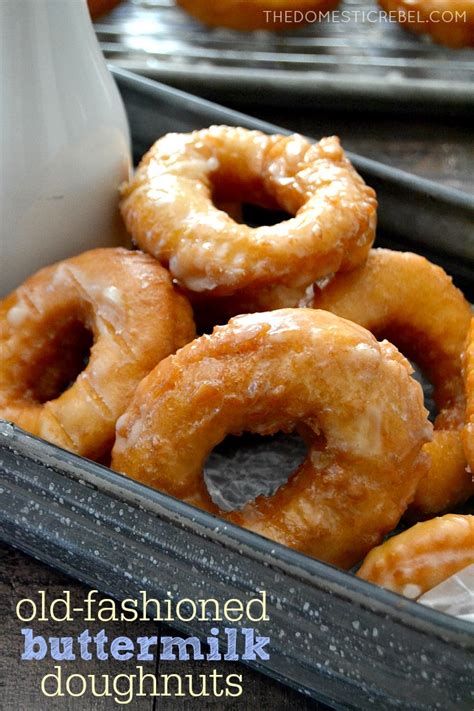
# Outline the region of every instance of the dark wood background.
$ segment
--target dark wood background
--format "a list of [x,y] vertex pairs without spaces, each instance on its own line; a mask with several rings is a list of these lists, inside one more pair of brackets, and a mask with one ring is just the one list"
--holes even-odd
[[[450,117],[374,113],[301,110],[297,107],[276,109],[259,106],[235,105],[238,109],[283,126],[314,136],[338,134],[347,149],[474,194],[473,166],[474,162],[474,135],[468,121]],[[73,600],[82,600],[88,591],[84,586],[18,552],[3,546],[0,550],[0,707],[8,711],[74,710],[109,711],[120,707],[110,699],[95,699],[90,696],[79,698],[44,699],[39,689],[40,678],[46,673],[44,662],[20,662],[21,641],[20,623],[15,617],[15,606],[20,598],[33,596],[38,589],[46,589],[50,600],[60,596],[64,589],[70,590]],[[244,693],[241,698],[226,701],[221,698],[192,701],[193,707],[243,710],[251,708],[267,711],[298,708],[302,711],[327,708],[241,665],[225,663],[222,673],[243,673]],[[128,707],[138,711],[160,709],[177,711],[192,706],[188,699],[142,699],[135,699]],[[107,631],[110,637],[158,634],[167,631],[150,623],[108,624]],[[87,663],[74,662],[68,673],[116,674],[127,670],[118,662]],[[211,665],[198,662],[160,663],[158,673],[206,673]],[[85,627],[84,622],[41,626],[38,633],[62,636],[78,634]]]

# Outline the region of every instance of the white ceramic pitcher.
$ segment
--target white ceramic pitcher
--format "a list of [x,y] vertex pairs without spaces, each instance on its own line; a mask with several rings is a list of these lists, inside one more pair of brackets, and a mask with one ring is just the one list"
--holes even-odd
[[124,232],[118,213],[118,186],[130,173],[129,131],[122,101],[104,60],[96,39],[85,0],[0,0],[0,295],[7,293],[40,267],[90,248],[118,244],[124,240]]

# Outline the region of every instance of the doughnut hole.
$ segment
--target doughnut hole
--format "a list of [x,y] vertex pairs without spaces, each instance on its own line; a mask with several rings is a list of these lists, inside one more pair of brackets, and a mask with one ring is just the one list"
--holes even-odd
[[282,210],[265,207],[248,202],[240,202],[228,200],[222,201],[218,199],[214,199],[215,206],[227,213],[237,224],[244,224],[252,228],[263,226],[271,226],[276,225],[291,219],[292,215]]
[[303,438],[295,432],[290,434],[279,432],[275,435],[263,436],[257,434],[245,433],[241,436],[227,436],[210,454],[204,466],[204,480],[213,501],[221,510],[228,511],[239,509],[260,495],[271,496],[283,485],[287,482],[293,472],[297,470],[307,456],[307,447]]
[[269,194],[261,179],[252,174],[246,174],[245,170],[241,173],[237,172],[232,164],[226,165],[221,164],[218,171],[211,176],[212,184],[212,201],[217,208],[226,212],[236,222],[254,228],[262,226],[272,226],[291,219],[294,215],[282,210],[274,196]]
[[25,386],[30,399],[39,404],[56,399],[72,385],[78,376],[87,366],[94,340],[93,333],[78,316],[63,321],[43,343],[41,349],[37,351],[29,365]]
[[414,361],[410,359],[410,362],[414,370],[413,376],[420,384],[423,390],[425,406],[429,413],[428,419],[434,423],[439,411],[434,398],[435,388],[432,382],[425,374],[422,368]]
[[243,203],[241,207],[243,222],[251,227],[268,226],[272,226],[288,220],[292,218],[292,215],[282,210],[273,210],[249,203]]
[[378,339],[385,338],[395,344],[409,360],[414,370],[413,377],[422,385],[425,406],[429,413],[429,419],[434,425],[434,439],[424,447],[431,457],[431,466],[427,475],[419,483],[413,500],[404,515],[405,521],[410,522],[431,518],[455,507],[466,500],[473,492],[470,476],[466,473],[465,456],[458,432],[464,421],[465,404],[461,373],[454,357],[451,362],[445,361],[442,369],[439,364],[439,344],[434,343],[428,336],[414,328],[402,327],[398,325],[374,332]]
[[239,224],[244,224],[252,228],[263,226],[271,226],[276,225],[291,219],[292,215],[284,211],[276,209],[271,209],[250,203],[244,202],[245,203],[225,201],[227,202],[217,202],[216,206],[227,213],[233,220]]

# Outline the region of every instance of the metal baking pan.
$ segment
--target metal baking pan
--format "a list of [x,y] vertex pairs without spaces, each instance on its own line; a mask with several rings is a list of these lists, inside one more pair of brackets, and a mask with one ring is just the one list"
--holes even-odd
[[[8,423],[0,422],[0,539],[117,599],[138,598],[141,590],[156,598],[213,598],[221,601],[236,597],[245,601],[259,590],[267,591],[269,621],[258,625],[257,634],[270,637],[270,660],[247,664],[335,708],[352,709],[471,709],[474,648],[474,625],[434,611],[231,524],[27,434]],[[437,228],[437,219],[456,225],[451,234],[461,235],[459,243],[442,243],[441,255],[456,262],[464,249],[466,274],[472,275],[474,253],[465,247],[474,208],[468,196],[441,188],[370,161],[355,159],[370,183],[377,180],[382,197],[382,221],[404,245],[403,223],[413,243],[424,226],[442,242],[442,230]],[[270,130],[269,125],[120,71],[114,72],[129,113],[135,150],[138,157],[158,135],[169,130],[187,130],[217,122],[238,123]],[[420,221],[415,234],[409,221],[398,224],[398,216],[419,198],[421,203]],[[209,624],[192,621],[182,632],[207,637]],[[437,212],[430,218],[430,200],[434,200]],[[426,251],[420,240],[419,251]]]
[[136,0],[123,3],[96,22],[96,31],[102,48],[108,60],[119,66],[177,86],[222,100],[232,100],[292,105],[296,96],[299,105],[375,108],[389,106],[391,110],[406,110],[471,112],[474,105],[474,53],[471,49],[455,50],[434,44],[429,38],[409,34],[395,22],[385,22],[376,17],[380,9],[374,0],[343,0],[337,8],[349,21],[337,21],[337,13],[332,19],[283,33],[260,32],[246,33],[208,28],[189,17],[170,0]]

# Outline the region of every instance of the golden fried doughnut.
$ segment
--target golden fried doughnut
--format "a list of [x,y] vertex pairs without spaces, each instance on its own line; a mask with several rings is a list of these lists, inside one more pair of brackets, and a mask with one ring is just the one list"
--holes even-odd
[[380,5],[388,12],[393,13],[404,28],[417,33],[429,33],[435,42],[455,48],[466,46],[474,46],[474,0],[379,0]]
[[463,433],[463,441],[465,452],[471,473],[474,474],[474,317],[471,321],[466,348],[463,357],[465,384],[467,397],[466,420],[466,424]]
[[419,523],[402,533],[391,538],[371,551],[367,556],[357,574],[361,578],[379,585],[410,598],[416,598],[474,562],[474,516],[447,514],[447,515]]
[[253,30],[279,30],[290,29],[309,22],[318,21],[318,12],[324,12],[335,7],[339,4],[339,0],[221,0],[217,3],[207,2],[203,0],[177,0],[177,4],[200,21],[208,25],[246,31]]
[[[313,145],[301,136],[270,136],[241,128],[215,126],[189,134],[169,134],[156,142],[143,159],[132,181],[122,188],[121,210],[127,227],[137,244],[167,266],[175,279],[188,290],[219,296],[267,287],[305,287],[320,277],[339,270],[352,268],[365,259],[373,241],[376,217],[376,202],[373,190],[366,185],[346,158],[337,138],[326,138]],[[213,200],[218,204],[225,202],[249,202],[273,209],[282,209],[295,217],[276,225],[253,228],[236,222],[225,212],[215,207]]]
[[337,275],[324,289],[314,288],[314,297],[308,304],[319,309],[325,309],[368,328],[378,337],[387,338],[422,367],[434,386],[434,398],[438,409],[433,440],[424,447],[432,459],[429,475],[421,481],[410,509],[413,515],[427,515],[440,512],[467,499],[474,491],[471,477],[467,471],[460,433],[465,419],[465,393],[461,369],[461,358],[471,317],[470,305],[443,270],[419,255],[377,249],[371,251],[366,264],[350,273]]
[[[411,366],[389,342],[378,343],[366,329],[326,312],[301,309],[284,309],[237,317],[208,336],[200,337],[160,364],[142,381],[128,410],[117,422],[117,436],[112,455],[112,468],[281,543],[345,568],[351,566],[396,525],[424,472],[422,446],[430,438],[432,428],[426,417],[421,387],[411,377]],[[261,496],[238,511],[221,512],[211,499],[204,483],[203,465],[211,450],[229,434],[238,435],[245,431],[266,435],[280,431],[289,432],[303,425],[309,448],[307,458],[284,485],[271,497]]]
[[[87,457],[98,458],[110,451],[114,438],[116,420],[124,412],[139,382],[161,360],[193,338],[194,330],[190,307],[182,296],[175,294],[169,274],[151,256],[119,248],[94,250],[42,269],[0,303],[0,416],[49,441]],[[84,369],[84,361],[92,341],[88,364]]]
[[87,2],[91,16],[93,20],[108,12],[116,6],[122,0],[87,0]]
[[228,296],[210,298],[209,295],[186,290],[182,291],[191,303],[198,333],[208,333],[217,325],[224,325],[234,316],[250,313],[269,311],[285,308],[297,308],[306,295],[307,287],[282,287],[264,287]]

